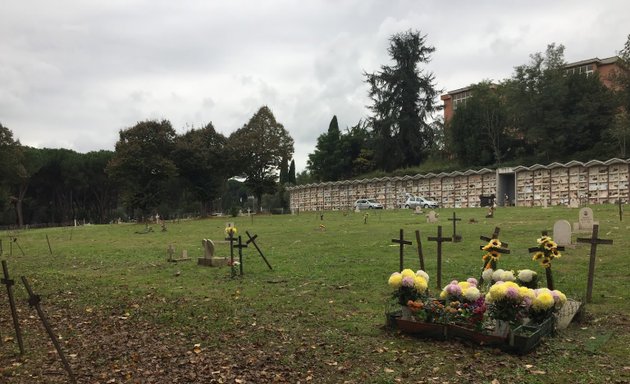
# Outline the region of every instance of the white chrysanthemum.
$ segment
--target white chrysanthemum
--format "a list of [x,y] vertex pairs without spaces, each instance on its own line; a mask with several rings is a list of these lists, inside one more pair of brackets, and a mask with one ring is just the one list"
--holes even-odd
[[513,271],[504,271],[501,275],[501,280],[506,281],[514,281],[515,279],[515,277]]
[[429,276],[426,272],[422,270],[418,270],[416,273],[416,275],[422,277],[428,282],[429,282]]
[[493,273],[494,273],[493,269],[489,268],[490,269],[486,269],[482,272],[482,276],[483,280],[488,281],[492,280]]
[[523,282],[531,282],[536,275],[538,275],[534,271],[527,269],[523,270],[518,271],[518,279]]
[[475,301],[479,298],[481,294],[478,288],[471,286],[464,291],[463,294],[466,299],[470,301]]
[[492,280],[497,281],[502,281],[502,276],[505,271],[502,269],[498,269],[494,271],[492,275]]

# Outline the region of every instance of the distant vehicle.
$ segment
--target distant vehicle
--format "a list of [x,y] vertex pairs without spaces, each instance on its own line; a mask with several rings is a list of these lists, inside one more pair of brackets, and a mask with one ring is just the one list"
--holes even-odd
[[354,202],[354,207],[360,209],[383,209],[383,205],[377,202],[376,200],[372,199],[359,199]]
[[404,204],[404,207],[407,208],[415,209],[416,207],[427,208],[438,208],[439,204],[437,202],[418,196],[419,197],[412,196],[408,196],[407,199]]

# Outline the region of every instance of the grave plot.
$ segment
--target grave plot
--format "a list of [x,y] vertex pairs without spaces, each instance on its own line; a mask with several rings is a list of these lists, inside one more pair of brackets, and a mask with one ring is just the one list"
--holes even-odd
[[[547,288],[539,288],[539,281],[536,271],[526,269],[515,272],[497,268],[502,255],[509,254],[508,244],[499,240],[500,227],[495,228],[491,237],[479,236],[487,244],[478,247],[484,252],[482,257],[483,267],[481,279],[470,277],[463,281],[453,280],[443,287],[441,283],[441,254],[443,242],[453,240],[442,236],[442,228],[438,226],[437,236],[427,238],[437,242],[437,285],[440,292],[436,297],[429,293],[429,275],[423,270],[403,269],[404,259],[404,245],[411,245],[410,241],[404,241],[402,229],[399,238],[391,240],[399,245],[400,272],[393,272],[388,281],[389,286],[393,288],[394,307],[399,309],[386,312],[386,322],[389,327],[420,337],[442,340],[455,338],[481,345],[499,348],[509,353],[522,354],[528,353],[538,346],[544,337],[552,335],[556,329],[565,327],[580,308],[580,303],[567,298],[565,294],[554,288],[551,266],[553,260],[559,258],[565,247],[559,246],[544,230],[536,245],[527,250],[534,254],[531,261],[540,262],[546,273]],[[608,240],[598,239],[596,224],[591,239],[578,239],[579,242],[589,242],[592,246],[593,255],[598,244],[611,244]],[[589,285],[588,297],[593,286]]]

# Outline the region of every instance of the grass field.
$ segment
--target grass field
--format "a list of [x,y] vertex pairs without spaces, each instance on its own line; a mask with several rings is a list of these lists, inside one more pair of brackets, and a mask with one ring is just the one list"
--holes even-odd
[[[3,259],[7,260],[12,277],[26,276],[46,311],[80,383],[258,383],[262,382],[367,383],[425,382],[430,383],[618,383],[630,381],[630,256],[630,215],[620,221],[616,205],[592,206],[600,227],[600,238],[613,239],[615,244],[598,246],[593,303],[586,306],[586,318],[546,341],[529,355],[517,356],[463,343],[419,340],[387,329],[383,326],[391,292],[386,283],[390,274],[398,269],[398,248],[391,243],[401,228],[414,245],[405,249],[405,267],[419,269],[413,231],[420,230],[431,292],[436,295],[436,243],[426,239],[437,234],[437,226],[407,210],[370,211],[365,225],[363,212],[324,212],[323,220],[314,212],[297,215],[218,218],[167,223],[167,230],[141,234],[145,226],[134,224],[86,226],[0,233],[3,244]],[[501,256],[500,269],[534,269],[544,276],[542,268],[532,261],[526,248],[534,246],[542,230],[550,230],[557,219],[577,221],[578,209],[559,208],[498,208],[494,219],[484,219],[485,209],[438,209],[445,236],[452,235],[451,212],[462,218],[457,227],[464,241],[443,244],[443,286],[453,279],[479,276],[482,265],[479,235],[489,236],[496,225],[501,228],[500,239],[509,243],[512,254]],[[28,307],[24,286],[17,282],[15,289],[26,349],[25,357],[18,356],[5,289],[1,293],[0,334],[5,341],[0,347],[0,383],[65,383],[68,378],[34,310]],[[258,236],[257,242],[274,269],[270,270],[252,246],[244,250],[244,277],[230,278],[230,267],[214,268],[197,266],[196,258],[202,256],[201,239],[214,239],[218,256],[230,255],[223,231],[227,221],[234,222],[243,237],[246,230]],[[586,294],[589,246],[581,245],[566,250],[553,264],[555,287],[578,300]],[[188,251],[191,261],[168,263],[166,251],[169,244]],[[10,245],[9,236],[17,236],[18,242]]]

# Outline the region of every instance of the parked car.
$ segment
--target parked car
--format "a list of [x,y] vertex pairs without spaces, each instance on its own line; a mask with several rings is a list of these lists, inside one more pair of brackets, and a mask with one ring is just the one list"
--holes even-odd
[[383,205],[377,202],[376,200],[372,199],[359,199],[354,202],[354,207],[360,209],[383,209]]
[[438,208],[439,204],[437,202],[418,196],[419,197],[412,196],[408,196],[408,197],[404,204],[404,207],[407,208],[415,209],[416,207],[427,208]]

